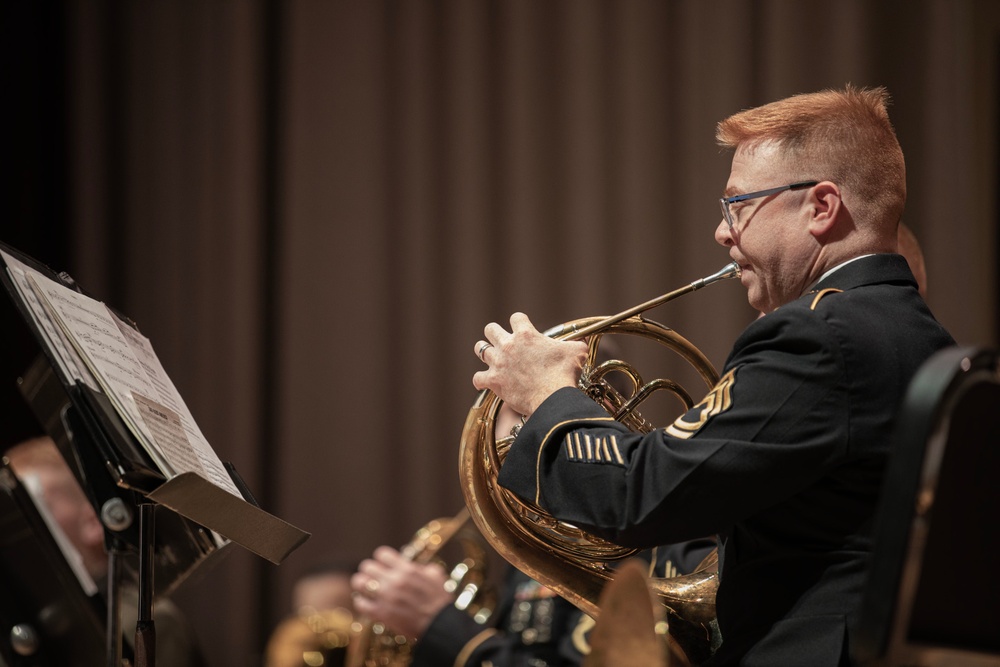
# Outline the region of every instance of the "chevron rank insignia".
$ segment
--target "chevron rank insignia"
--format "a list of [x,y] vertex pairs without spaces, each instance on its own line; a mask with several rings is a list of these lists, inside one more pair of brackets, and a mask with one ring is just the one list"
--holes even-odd
[[737,369],[734,368],[724,375],[702,401],[683,414],[671,425],[665,428],[665,432],[672,437],[687,439],[691,437],[703,427],[708,421],[712,417],[728,410],[732,404],[732,388],[735,382],[735,373]]

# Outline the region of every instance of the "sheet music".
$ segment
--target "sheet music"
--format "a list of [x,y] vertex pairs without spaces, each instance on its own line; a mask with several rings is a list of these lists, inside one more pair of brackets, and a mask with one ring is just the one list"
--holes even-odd
[[[201,539],[206,529],[217,549],[234,542],[277,564],[310,535],[245,501],[225,466],[208,443],[146,337],[136,331],[102,303],[88,297],[72,287],[72,282],[49,278],[51,272],[46,268],[35,269],[32,260],[21,261],[0,247],[0,256],[10,277],[0,275],[46,353],[56,377],[65,385],[75,406],[85,411],[96,408],[104,419],[83,423],[84,432],[123,444],[121,436],[130,436],[168,479],[151,490],[148,475],[137,474],[133,479],[120,472],[118,483],[201,527],[192,537],[200,555],[212,544]],[[78,385],[86,386],[100,400],[83,404],[76,397]],[[170,560],[172,545],[163,546]],[[51,378],[43,377],[46,388]]]
[[[215,453],[205,439],[173,384],[163,369],[148,340],[123,323],[102,303],[50,280],[28,267],[25,273],[26,282],[49,319],[64,336],[128,427],[164,474],[171,477],[183,472],[193,472],[237,496],[243,498]],[[133,332],[126,337],[125,330]]]
[[52,319],[63,331],[129,429],[147,451],[164,474],[172,476],[178,473],[146,427],[133,398],[133,392],[145,396],[155,396],[155,390],[142,370],[103,303],[49,281],[45,284],[29,274],[28,282]]
[[[171,415],[155,413],[144,413],[145,420],[150,429],[154,428],[149,419],[155,419],[159,426],[163,426],[165,420],[172,424],[177,424],[170,430],[181,429],[180,433],[169,437],[185,437],[189,447],[197,457],[201,472],[208,480],[242,498],[224,465],[201,431],[183,399],[166,372],[152,347],[150,340],[115,316],[115,321],[147,375],[156,389],[160,404],[171,409]],[[186,469],[198,471],[198,466]]]
[[59,327],[55,325],[43,306],[39,301],[29,283],[27,275],[42,283],[52,283],[66,289],[42,274],[0,250],[2,256],[8,268],[8,273],[23,302],[27,306],[34,321],[45,338],[49,348],[54,351],[57,364],[62,375],[72,381],[79,381],[95,391],[99,391],[98,384],[70,344]]

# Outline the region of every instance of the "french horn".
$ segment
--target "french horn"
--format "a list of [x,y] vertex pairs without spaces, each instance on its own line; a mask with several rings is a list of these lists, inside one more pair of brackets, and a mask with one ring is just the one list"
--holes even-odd
[[[496,434],[495,423],[503,401],[490,390],[482,391],[470,410],[462,433],[459,462],[461,484],[465,502],[478,529],[498,553],[519,570],[557,592],[600,623],[599,595],[620,562],[635,554],[636,550],[616,545],[559,520],[532,504],[523,502],[497,483],[497,476],[516,434]],[[602,338],[611,335],[636,336],[654,341],[674,353],[691,366],[709,389],[719,380],[717,371],[701,351],[674,330],[641,316],[647,310],[721,280],[737,277],[741,271],[735,262],[715,273],[610,317],[590,317],[569,322],[545,332],[560,340],[588,340],[588,355],[580,381],[580,388],[630,430],[647,433],[654,427],[638,410],[650,397],[663,391],[678,398],[686,410],[694,405],[690,393],[670,379],[645,380],[634,366],[616,358],[597,363]],[[673,665],[696,665],[708,659],[721,641],[715,617],[715,594],[718,584],[717,552],[713,552],[693,574],[651,580],[650,584],[664,608],[669,629],[665,637]],[[608,379],[612,373],[624,375],[631,390],[623,394]]]

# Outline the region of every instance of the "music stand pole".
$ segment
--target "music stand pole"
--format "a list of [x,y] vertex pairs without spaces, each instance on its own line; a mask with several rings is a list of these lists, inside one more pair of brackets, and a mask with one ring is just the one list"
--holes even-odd
[[121,589],[122,573],[120,557],[121,553],[117,538],[112,538],[111,546],[108,550],[108,601],[106,623],[106,654],[108,667],[121,667],[122,661],[121,603]]
[[155,667],[155,628],[152,614],[153,600],[153,590],[154,514],[155,504],[142,502],[139,506],[140,511],[139,578],[139,595],[138,618],[135,639],[135,657],[136,667]]

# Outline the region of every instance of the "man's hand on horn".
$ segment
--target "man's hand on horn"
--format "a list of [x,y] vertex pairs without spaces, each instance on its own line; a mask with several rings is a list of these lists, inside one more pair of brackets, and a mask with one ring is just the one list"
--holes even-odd
[[493,321],[484,328],[485,340],[477,341],[473,350],[489,368],[474,374],[473,383],[477,389],[489,389],[499,396],[512,410],[529,417],[546,398],[560,388],[576,386],[587,356],[588,344],[578,341],[559,341],[540,333],[524,313],[514,313],[510,318],[511,332]]

